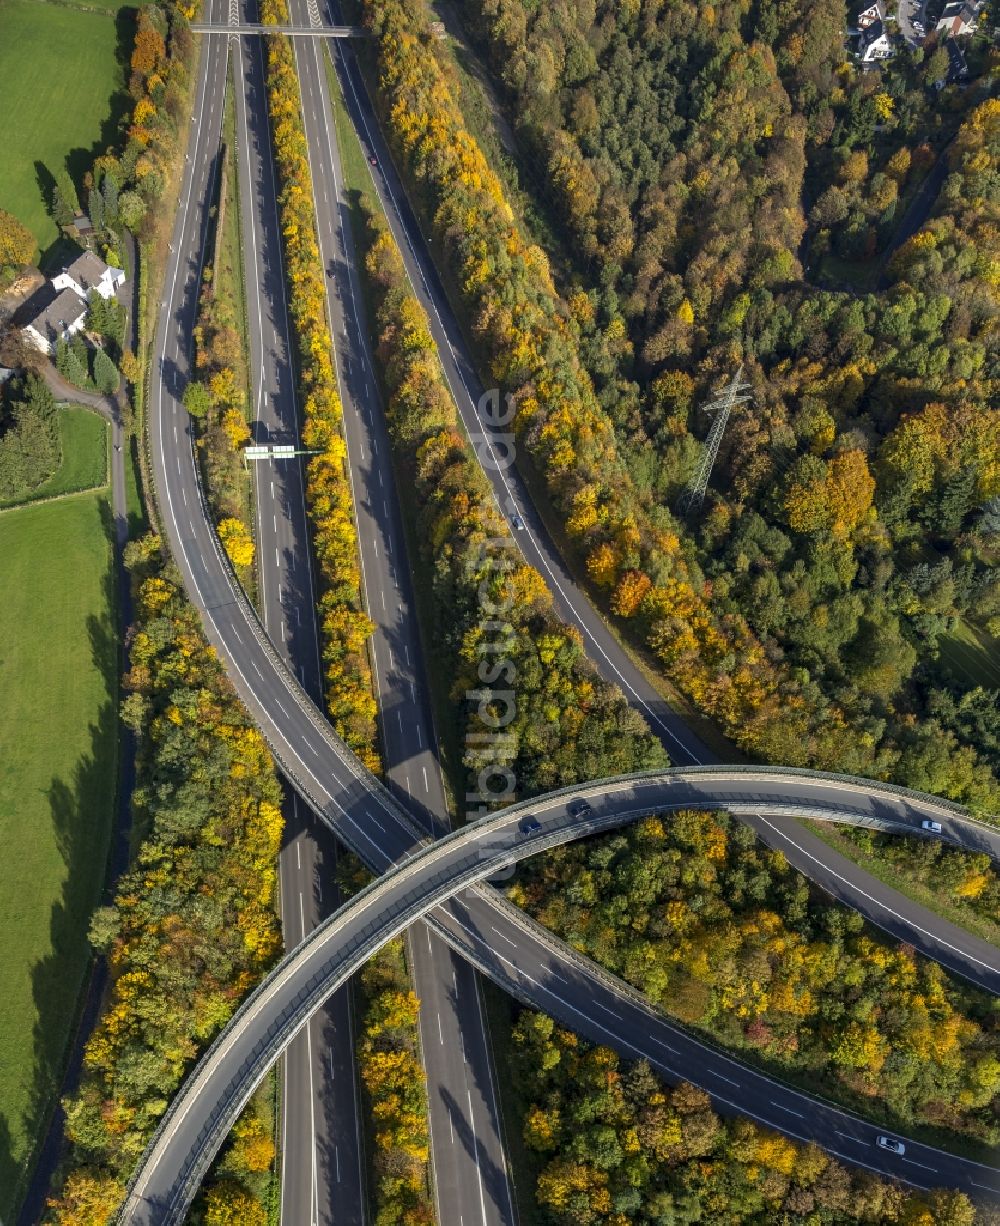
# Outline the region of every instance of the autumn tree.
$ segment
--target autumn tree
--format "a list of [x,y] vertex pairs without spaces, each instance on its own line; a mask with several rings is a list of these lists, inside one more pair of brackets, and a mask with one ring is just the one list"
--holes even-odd
[[13,214],[0,209],[0,285],[8,285],[22,266],[29,264],[34,260],[37,249],[34,236]]

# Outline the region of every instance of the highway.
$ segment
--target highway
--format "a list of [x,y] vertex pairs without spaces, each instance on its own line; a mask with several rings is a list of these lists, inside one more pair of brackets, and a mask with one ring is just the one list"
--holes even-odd
[[[342,338],[363,335],[356,307],[361,298],[340,192],[339,158],[332,127],[322,121],[329,111],[322,47],[315,42],[295,46],[312,169],[321,259],[327,274],[327,315],[338,344],[335,360],[355,506],[366,609],[377,627],[369,650],[380,713],[381,748],[386,780],[405,803],[414,803],[425,828],[436,834],[448,830],[448,811],[435,746],[389,448],[369,353]],[[467,962],[422,928],[408,936],[408,955],[416,991],[421,1001],[422,1054],[427,1071],[437,1219],[486,1226],[513,1226],[513,1193],[508,1185],[496,1091],[477,978]],[[328,1091],[352,1077],[350,1030],[327,1019],[327,1031],[347,1037],[332,1049],[310,1031],[290,1052],[286,1068],[283,1216],[286,1223],[346,1221],[345,1200],[361,1203],[348,1142],[358,1133],[345,1101],[333,1106]],[[254,290],[258,316],[278,302],[276,330],[264,326],[265,372],[257,408],[268,426],[255,441],[296,442],[294,395],[282,396],[272,369],[283,362],[288,327],[263,76],[261,39],[243,39],[246,77],[252,86],[253,145],[267,151],[260,174],[247,184],[248,216],[261,214],[260,234],[249,234],[246,281]],[[281,605],[264,624],[280,652],[286,627],[311,640],[302,649],[315,655],[315,601],[309,584],[295,581],[308,573],[308,548],[298,463],[257,469],[259,568],[272,605],[276,586]],[[285,931],[298,939],[301,924],[293,900],[304,892],[286,848],[282,892],[293,913]],[[292,4],[294,18],[307,22],[317,13],[313,6]],[[304,925],[309,929],[322,917],[306,904]],[[282,420],[273,428],[274,401],[289,407]],[[294,521],[294,539],[271,540],[272,529],[283,536]],[[455,1142],[456,1132],[476,1139],[472,1146]],[[304,830],[294,852],[313,839]],[[488,1196],[482,1171],[494,1173]],[[311,881],[315,897],[324,886],[321,880]],[[331,1058],[337,1065],[336,1077],[328,1077]],[[313,675],[308,659],[303,684]]]
[[[181,195],[154,352],[160,373],[151,396],[150,434],[155,484],[166,535],[190,595],[203,613],[207,633],[226,664],[237,691],[264,732],[283,769],[312,808],[375,869],[383,870],[415,843],[418,829],[390,793],[366,775],[333,735],[310,700],[266,640],[254,614],[237,593],[201,504],[187,417],[177,400],[186,381],[195,296],[203,255],[208,187],[218,149],[226,41],[212,38],[206,44],[189,152],[190,168]],[[491,891],[472,894],[435,915],[434,924],[460,946],[480,950],[476,956],[498,980],[523,996],[535,992],[527,985],[533,958],[542,966],[566,956],[560,943],[533,932],[498,902]],[[617,1007],[615,989],[594,969],[570,1001],[551,998],[550,1012],[584,1032],[611,1041],[601,1022],[601,1004],[613,1012]],[[691,1075],[692,1067],[708,1067],[712,1057],[703,1057],[698,1066],[687,1059],[673,1064],[672,1076]],[[485,1169],[486,1196],[493,1198],[497,1172]],[[979,830],[954,819],[961,836],[980,838]],[[475,1153],[476,1137],[457,1139]],[[539,990],[535,1000],[544,1008],[549,997]],[[780,1128],[780,1112],[774,1110],[769,1121]],[[513,953],[502,953],[508,943]]]
[[[281,1069],[281,1218],[289,1224],[364,1226],[366,1184],[350,989],[346,988],[331,997],[286,1052]],[[263,41],[258,37],[232,41],[235,126],[255,443],[297,443],[301,433],[292,359],[271,136],[266,104]],[[322,672],[316,624],[316,608],[301,464],[296,461],[253,465],[260,619],[276,650],[318,706],[322,707]],[[281,919],[286,949],[291,950],[340,904],[335,881],[336,840],[310,816],[292,792],[285,806],[285,837],[279,861]],[[255,16],[256,0],[244,0],[244,16]]]
[[[508,427],[497,424],[478,407],[489,400],[476,372],[467,343],[438,276],[428,243],[411,208],[378,124],[352,46],[343,42],[329,42],[328,49],[340,79],[349,115],[367,154],[376,158],[371,177],[406,265],[412,288],[427,312],[447,382],[499,507],[509,520],[517,513],[526,527],[511,534],[526,561],[544,577],[561,617],[580,631],[587,654],[604,678],[620,687],[630,703],[642,713],[676,765],[711,764],[719,760],[677,712],[673,711],[618,641],[564,563],[516,468],[516,448]],[[906,898],[825,844],[797,821],[763,821],[747,815],[747,820],[764,842],[782,851],[795,868],[897,939],[914,942],[920,950],[950,969],[982,984],[976,966],[998,955],[995,947]],[[336,5],[331,5],[331,20],[339,20]],[[966,844],[978,850],[978,837]]]
[[[381,879],[340,910],[277,968],[239,1010],[177,1094],[144,1156],[125,1205],[122,1220],[141,1226],[167,1226],[181,1222],[205,1171],[249,1095],[279,1053],[333,987],[337,987],[383,943],[418,917],[463,890],[466,898],[475,896],[474,884],[519,859],[584,835],[614,828],[650,812],[664,813],[687,808],[780,814],[801,809],[833,819],[906,825],[938,807],[931,799],[889,791],[852,778],[721,767],[651,772],[564,789],[512,807],[412,851]],[[780,1112],[785,1132],[802,1140],[815,1140],[840,1158],[921,1187],[946,1185],[961,1188],[973,1196],[1000,1199],[1000,1171],[910,1140],[903,1155],[890,1154],[874,1145],[879,1127],[821,1101],[778,1084],[732,1060],[716,1060],[697,1080],[710,1082],[716,1104],[766,1122]],[[604,1040],[629,1055],[648,1055],[656,1015],[637,993],[619,1000],[598,1025]],[[546,996],[563,1002],[588,984],[589,968],[581,958],[518,967],[534,1004]],[[703,1046],[656,1038],[664,1053],[654,1054],[650,1063],[664,1072],[678,1059],[703,1060]],[[580,1028],[590,1037],[594,1025],[587,1017]]]

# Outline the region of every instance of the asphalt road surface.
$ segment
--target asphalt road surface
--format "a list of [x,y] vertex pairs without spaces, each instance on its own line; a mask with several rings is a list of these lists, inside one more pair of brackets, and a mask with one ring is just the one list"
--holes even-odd
[[[366,1220],[364,1160],[350,988],[346,987],[332,996],[285,1053],[281,1071],[281,1221],[312,1226],[362,1226]],[[238,167],[255,443],[299,444],[300,423],[294,378],[272,145],[265,96],[264,45],[260,38],[243,38],[232,42],[236,150]],[[317,705],[323,707],[322,677],[301,463],[297,460],[253,464],[260,619],[274,647]],[[286,949],[292,949],[340,904],[335,882],[336,842],[329,831],[314,820],[292,792],[285,804],[285,837],[279,861],[281,917]],[[245,0],[245,19],[256,16],[254,0]]]
[[[377,628],[370,650],[382,725],[386,777],[403,798],[418,792],[422,811],[435,833],[448,829],[448,814],[434,744],[388,446],[369,357],[360,345],[340,344],[336,365],[352,479],[356,490],[382,492],[355,500],[367,608]],[[439,1220],[490,1225],[514,1222],[510,1187],[484,1195],[482,1165],[507,1176],[493,1076],[475,973],[440,940],[421,930],[410,938],[409,954],[417,993],[422,1002],[422,1047],[428,1078],[432,1149]],[[285,1061],[283,1220],[290,1223],[352,1222],[361,1211],[357,1117],[352,1096],[355,1075],[348,995],[340,992],[317,1035],[311,1026],[292,1047]],[[287,346],[289,337],[273,164],[266,107],[261,39],[244,39],[242,128],[248,164],[243,187],[246,271],[258,423],[255,442],[295,443],[299,436]],[[314,699],[319,699],[315,612],[299,462],[256,466],[258,563],[264,598],[264,621],[270,637]],[[341,177],[322,68],[324,55],[317,43],[299,43],[296,50],[310,148],[321,257],[329,272],[327,312],[336,337],[358,336],[356,275],[345,256],[346,208],[340,198]],[[328,871],[335,853],[309,823],[296,821],[297,835],[282,855],[283,920],[290,947],[323,917],[324,881],[312,870],[318,862]],[[456,1127],[477,1140],[473,1148],[455,1144]]]

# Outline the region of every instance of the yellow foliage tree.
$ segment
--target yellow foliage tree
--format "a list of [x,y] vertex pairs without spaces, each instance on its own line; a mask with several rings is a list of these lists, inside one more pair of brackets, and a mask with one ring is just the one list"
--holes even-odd
[[223,547],[235,567],[250,567],[254,558],[254,543],[249,530],[243,522],[233,517],[227,517],[218,524],[218,534]]

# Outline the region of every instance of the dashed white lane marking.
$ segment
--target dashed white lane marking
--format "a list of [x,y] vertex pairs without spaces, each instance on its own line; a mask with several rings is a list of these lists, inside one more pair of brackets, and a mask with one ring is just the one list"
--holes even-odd
[[439,1035],[439,1042],[443,1047],[443,1033],[440,1012],[438,1012],[437,1016],[437,1020]]
[[600,1009],[620,1021],[624,1020],[619,1013],[615,1010],[599,1001],[594,1000],[593,1004]]
[[793,1109],[781,1103],[774,1100],[770,1100],[772,1106],[779,1110],[798,1117],[799,1118],[805,1118],[804,1114]]
[[422,766],[422,770],[425,792],[429,792],[429,787],[426,766]]
[[517,943],[510,937],[495,926],[491,926],[494,933],[502,939],[512,946],[516,947]]
[[653,1036],[650,1036],[650,1041],[656,1045],[676,1055],[677,1053],[677,1049],[665,1042]]

